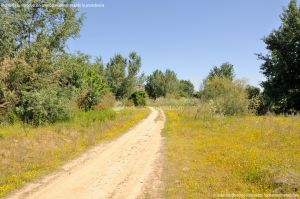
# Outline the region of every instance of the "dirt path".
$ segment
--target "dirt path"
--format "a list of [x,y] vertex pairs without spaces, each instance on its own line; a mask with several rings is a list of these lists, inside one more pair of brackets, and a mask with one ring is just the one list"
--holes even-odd
[[151,114],[136,126],[120,137],[108,143],[101,144],[93,148],[74,161],[70,162],[61,168],[61,170],[25,187],[8,198],[25,198],[48,199],[70,199],[77,198],[75,199],[86,198],[90,199],[109,198],[135,198],[140,196],[149,179],[153,177],[155,168],[160,155],[160,151],[162,140],[160,133],[164,125],[165,118],[162,111],[151,108]]

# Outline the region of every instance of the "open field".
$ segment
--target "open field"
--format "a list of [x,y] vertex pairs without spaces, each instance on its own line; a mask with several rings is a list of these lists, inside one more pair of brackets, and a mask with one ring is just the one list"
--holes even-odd
[[185,108],[164,108],[167,118],[167,122],[164,131],[166,147],[166,161],[164,167],[163,180],[165,184],[165,189],[164,193],[166,198],[210,198],[217,194],[229,194],[233,193],[238,194],[289,193],[300,193],[300,117],[268,116],[234,116],[228,117],[220,116],[196,115],[197,107],[189,108]]
[[58,123],[51,125],[42,127],[34,128],[20,124],[0,128],[0,156],[1,160],[0,169],[0,197],[5,195],[14,190],[33,180],[54,170],[67,161],[73,159],[89,147],[99,143],[100,141],[109,139],[123,133],[148,115],[149,110],[145,108],[126,108],[117,113],[111,110],[83,112],[77,112],[74,119],[68,122]]

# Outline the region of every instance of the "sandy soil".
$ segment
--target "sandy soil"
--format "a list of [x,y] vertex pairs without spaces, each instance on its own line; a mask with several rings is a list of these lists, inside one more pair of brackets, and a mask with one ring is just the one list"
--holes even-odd
[[58,171],[36,182],[30,184],[8,197],[11,198],[57,199],[59,198],[63,199],[84,198],[92,199],[107,198],[136,198],[141,196],[147,187],[151,187],[160,185],[160,179],[157,175],[157,170],[160,166],[162,138],[160,133],[164,125],[165,117],[162,111],[151,108],[151,114],[136,126],[120,137],[110,142],[103,143],[93,148],[82,155],[77,159],[65,165]]

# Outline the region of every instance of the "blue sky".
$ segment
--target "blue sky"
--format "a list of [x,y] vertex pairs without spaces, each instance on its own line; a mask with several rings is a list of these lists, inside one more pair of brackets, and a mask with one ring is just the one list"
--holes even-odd
[[254,53],[266,53],[265,46],[261,39],[280,26],[279,16],[282,12],[283,7],[288,4],[289,0],[187,0],[87,0],[77,2],[104,4],[104,8],[82,8],[81,12],[85,12],[86,17],[80,34],[80,38],[68,40],[68,47],[70,52],[80,51],[95,56],[101,56],[106,63],[116,52],[127,56],[132,51],[136,51],[142,58],[142,71],[149,74],[156,69],[164,70],[168,68],[174,70],[180,79],[190,79],[198,89],[202,81],[207,75],[212,66],[221,64],[228,61],[234,65],[237,78],[243,78],[253,85],[258,85],[264,78],[259,69],[261,62]]

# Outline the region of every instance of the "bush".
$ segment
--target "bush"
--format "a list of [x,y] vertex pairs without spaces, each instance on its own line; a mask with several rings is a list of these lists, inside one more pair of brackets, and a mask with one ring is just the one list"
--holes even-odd
[[104,110],[114,106],[114,105],[116,102],[115,96],[110,92],[109,92],[105,94],[104,94],[101,100],[100,99],[100,103],[98,103],[95,107],[95,109],[100,110]]
[[99,101],[99,97],[97,92],[95,92],[89,88],[85,88],[81,93],[78,98],[77,100],[77,104],[80,109],[84,109],[86,111],[91,110],[93,106],[97,105],[97,104]]
[[132,100],[128,99],[124,99],[121,101],[123,105],[127,107],[131,107],[135,105],[134,104]]
[[14,112],[14,105],[16,100],[16,96],[12,93],[7,91],[8,90],[4,87],[6,86],[0,82],[0,124],[6,123],[10,123],[11,124],[15,122],[16,118],[16,116]]
[[231,115],[244,114],[248,113],[249,102],[245,88],[244,82],[239,80],[232,81],[226,78],[215,77],[205,83],[204,88],[202,92],[202,98],[205,100],[210,100],[212,104],[216,107],[216,113],[227,115]]
[[84,78],[84,83],[85,87],[82,91],[80,95],[77,100],[77,104],[79,108],[83,109],[86,111],[91,110],[93,107],[99,103],[103,94],[106,90],[106,85],[103,77],[98,73],[94,70],[89,70],[86,74]]
[[29,123],[36,126],[46,123],[53,123],[59,121],[65,120],[70,118],[70,107],[68,107],[69,101],[64,97],[59,95],[59,93],[54,89],[48,90],[42,90],[38,92],[22,92],[22,96],[21,98],[20,105],[16,107],[16,112],[23,122]]
[[145,106],[146,104],[146,92],[141,90],[139,91],[137,91],[132,94],[129,99],[132,100],[135,106]]

